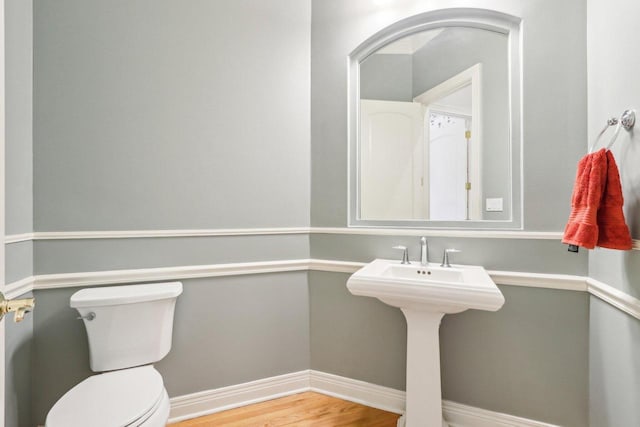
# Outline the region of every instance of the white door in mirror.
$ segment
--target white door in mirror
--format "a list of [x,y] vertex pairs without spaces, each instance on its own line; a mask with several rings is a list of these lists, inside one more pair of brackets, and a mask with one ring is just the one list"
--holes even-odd
[[396,218],[411,219],[426,218],[426,210],[423,202],[424,196],[421,181],[424,165],[422,157],[423,143],[423,113],[421,103],[369,100],[361,100],[362,139],[360,153],[361,176],[360,201],[360,218],[374,220],[388,220]]

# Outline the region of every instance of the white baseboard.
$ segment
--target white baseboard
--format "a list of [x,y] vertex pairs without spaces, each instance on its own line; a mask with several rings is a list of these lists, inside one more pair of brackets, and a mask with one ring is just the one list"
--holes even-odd
[[[353,402],[399,414],[404,411],[405,392],[361,381],[313,370],[306,370],[231,386],[171,398],[171,408],[169,424],[273,399],[307,391],[313,391]],[[501,413],[486,410],[443,400],[443,415],[452,427],[559,427],[554,425]]]
[[172,398],[170,402],[171,406],[169,423],[173,423],[231,409],[302,392],[309,390],[309,371],[302,371],[244,383]]
[[361,381],[322,372],[309,370],[310,384],[310,389],[317,392],[382,410],[399,414],[403,413],[405,405],[405,392]]
[[450,427],[559,427],[559,426],[538,421],[515,416],[460,404],[459,403],[443,400],[443,414]]

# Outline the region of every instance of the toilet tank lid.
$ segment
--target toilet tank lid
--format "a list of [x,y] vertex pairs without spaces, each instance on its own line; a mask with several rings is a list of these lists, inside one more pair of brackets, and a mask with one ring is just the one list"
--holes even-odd
[[158,283],[135,285],[129,285],[89,288],[83,289],[74,293],[70,299],[70,307],[75,308],[118,305],[153,301],[178,297],[182,292],[182,282],[166,282],[164,283]]

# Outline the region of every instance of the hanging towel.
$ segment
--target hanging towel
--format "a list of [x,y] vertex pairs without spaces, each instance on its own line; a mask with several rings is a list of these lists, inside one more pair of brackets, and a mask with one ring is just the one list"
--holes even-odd
[[597,245],[605,248],[623,250],[632,250],[632,239],[624,217],[623,209],[623,196],[619,173],[614,157],[611,151],[606,151],[607,167],[607,177],[601,203],[597,215],[597,222],[599,231]]
[[596,152],[588,154],[581,159],[578,164],[576,178],[572,198],[572,207],[569,220],[566,226],[562,242],[571,245],[579,246],[589,249],[593,249],[598,241],[599,227],[598,229],[597,215],[605,187],[607,175],[607,157],[605,148]]

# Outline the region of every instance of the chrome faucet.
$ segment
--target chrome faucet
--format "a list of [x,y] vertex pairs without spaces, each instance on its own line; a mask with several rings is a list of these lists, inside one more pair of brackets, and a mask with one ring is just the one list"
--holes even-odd
[[441,267],[448,267],[448,268],[452,267],[450,263],[450,258],[449,254],[454,253],[458,253],[462,251],[455,249],[445,249],[442,262]]
[[399,246],[394,246],[393,249],[403,250],[403,255],[402,259],[401,264],[411,264],[408,253],[408,248],[405,246],[397,245]]
[[421,247],[421,253],[420,257],[421,261],[421,265],[424,266],[428,265],[428,243],[426,237],[421,237],[420,241]]

